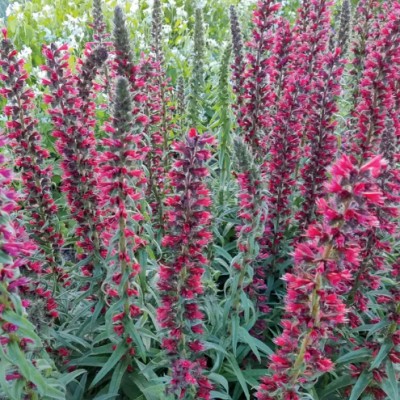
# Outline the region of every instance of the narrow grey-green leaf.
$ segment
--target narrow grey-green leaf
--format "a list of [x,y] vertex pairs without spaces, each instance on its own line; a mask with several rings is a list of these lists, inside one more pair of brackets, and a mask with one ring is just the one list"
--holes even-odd
[[369,372],[365,371],[363,371],[359,377],[352,390],[349,400],[355,400],[359,399],[362,394],[368,386],[372,380],[372,376]]
[[93,380],[90,386],[90,388],[92,388],[102,380],[115,366],[120,360],[122,356],[126,353],[127,349],[126,345],[122,342],[118,344],[118,345],[114,352],[113,352],[108,360],[100,370],[97,374],[96,376]]

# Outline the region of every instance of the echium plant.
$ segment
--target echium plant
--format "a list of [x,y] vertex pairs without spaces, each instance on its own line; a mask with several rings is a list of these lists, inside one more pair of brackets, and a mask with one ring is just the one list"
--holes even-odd
[[379,18],[373,23],[373,27],[377,34],[376,40],[367,42],[366,48],[365,65],[359,84],[359,93],[353,115],[357,123],[355,132],[348,133],[354,137],[349,139],[352,144],[351,150],[361,150],[360,158],[366,158],[378,151],[381,136],[384,129],[389,110],[393,109],[395,104],[396,82],[398,75],[398,46],[400,42],[400,23],[397,19],[399,12],[399,4],[394,2],[384,6],[386,18]]
[[[234,152],[236,161],[235,170],[235,174],[239,187],[238,198],[239,204],[238,216],[240,223],[236,226],[238,255],[232,259],[232,273],[230,285],[230,305],[232,309],[232,318],[239,320],[244,308],[249,308],[243,300],[243,296],[246,291],[251,300],[256,303],[256,308],[265,313],[269,312],[269,308],[266,304],[265,290],[266,288],[265,282],[266,278],[264,268],[259,268],[255,269],[254,261],[258,254],[259,248],[258,241],[263,233],[264,219],[267,212],[265,208],[265,190],[264,183],[254,161],[254,156],[251,152],[249,145],[244,142],[242,138],[235,138],[234,145]],[[244,315],[250,315],[247,311]],[[256,329],[260,329],[259,325]]]
[[124,77],[118,77],[116,82],[114,98],[114,110],[112,120],[103,127],[108,136],[102,140],[103,151],[99,160],[100,172],[98,184],[103,195],[100,206],[103,211],[103,215],[105,231],[102,236],[109,249],[106,259],[107,265],[107,276],[102,284],[102,288],[106,296],[106,323],[110,336],[114,332],[120,340],[112,339],[117,345],[116,349],[123,355],[121,349],[125,349],[125,363],[130,364],[130,356],[135,355],[135,337],[134,319],[140,315],[138,284],[135,279],[140,269],[140,265],[137,260],[137,251],[146,243],[138,234],[138,221],[142,220],[141,205],[147,180],[142,167],[142,163],[146,155],[139,147],[142,140],[141,131],[142,119],[132,116],[132,102],[128,80]]
[[[102,0],[93,0],[92,10],[92,14],[93,22],[90,26],[93,30],[93,41],[98,45],[102,45],[110,48],[111,42],[109,41],[110,35],[107,29],[107,25],[104,20],[104,17],[102,9]],[[102,65],[102,80],[101,84],[105,94],[109,97],[111,89],[110,70],[109,72],[110,67],[109,64],[111,60],[109,59]]]
[[351,4],[349,0],[344,0],[342,4],[340,16],[340,22],[336,40],[336,47],[339,47],[343,56],[347,54],[349,42],[350,42],[351,30],[352,15]]
[[[399,200],[400,188],[397,169],[394,162],[396,151],[395,126],[399,127],[395,109],[396,102],[394,96],[396,89],[395,78],[399,70],[389,62],[399,55],[392,47],[399,45],[399,26],[397,20],[399,16],[400,6],[397,2],[384,5],[385,15],[380,15],[374,24],[379,32],[375,44],[369,44],[365,61],[365,74],[361,80],[359,103],[355,111],[362,110],[363,117],[358,124],[358,134],[353,137],[352,149],[358,149],[357,155],[382,153],[388,164],[379,179],[379,186],[384,196],[378,209],[376,222],[367,229],[355,229],[355,235],[358,239],[361,252],[362,261],[355,273],[355,282],[346,302],[350,308],[350,321],[352,329],[359,328],[368,322],[372,327],[385,324],[388,328],[370,337],[358,338],[354,341],[354,348],[359,351],[365,351],[366,355],[362,363],[354,362],[350,365],[351,374],[355,378],[367,380],[366,393],[371,393],[377,399],[386,397],[382,383],[387,377],[398,352],[398,342],[395,334],[399,311],[396,305],[397,293],[394,282],[385,284],[381,276],[393,274],[393,269],[382,252],[383,248],[387,254],[392,254],[394,250],[388,237],[398,235],[398,210],[396,206]],[[384,90],[370,81],[374,74],[380,74],[387,85]],[[385,304],[385,311],[377,312],[376,304]],[[387,349],[386,353],[381,350],[382,342]],[[374,359],[378,351],[381,355],[378,361]],[[362,157],[355,157],[358,163],[362,163]]]
[[[379,6],[379,2],[375,0],[360,0],[354,13],[353,33],[349,45],[352,57],[350,64],[349,76],[348,80],[349,84],[345,94],[348,98],[351,104],[349,112],[350,116],[357,104],[360,93],[359,90],[359,85],[363,71],[366,55],[367,42],[370,41],[374,42],[375,30],[373,27],[373,22]],[[354,117],[347,120],[347,128],[344,133],[342,138],[343,146],[343,150],[346,151],[349,139],[348,135],[352,135],[351,131],[355,128],[357,121]]]
[[96,43],[104,43],[110,35],[107,31],[107,26],[104,20],[102,9],[102,0],[93,0],[92,11],[93,23],[90,25],[93,30],[93,38]]
[[210,399],[211,384],[205,374],[206,359],[200,355],[204,349],[201,339],[204,330],[203,321],[204,315],[200,308],[203,291],[202,278],[205,268],[209,262],[204,252],[213,237],[208,229],[212,218],[209,209],[211,202],[209,191],[204,182],[209,173],[205,164],[212,154],[204,146],[214,143],[214,138],[207,134],[199,135],[195,129],[190,129],[184,141],[173,144],[173,149],[178,156],[169,174],[172,192],[166,201],[167,209],[167,232],[161,243],[167,249],[164,262],[160,265],[158,287],[161,293],[161,304],[157,311],[158,321],[165,334],[162,343],[170,361],[171,379],[167,390],[178,399]]
[[[52,168],[47,162],[50,156],[49,151],[42,147],[42,138],[37,129],[38,122],[32,113],[34,109],[34,92],[26,83],[28,75],[24,67],[24,60],[18,58],[18,53],[7,36],[7,31],[3,29],[3,38],[0,44],[0,64],[2,71],[0,78],[4,85],[0,90],[0,94],[8,100],[4,108],[4,113],[7,117],[6,132],[15,157],[15,165],[20,170],[24,191],[20,199],[24,204],[24,211],[28,221],[28,231],[31,237],[38,245],[44,259],[36,267],[43,274],[49,274],[46,280],[41,280],[36,292],[40,297],[45,293],[47,311],[53,318],[58,316],[57,306],[51,293],[59,287],[58,283],[65,283],[68,278],[61,266],[61,247],[63,243],[57,216],[57,207],[52,196],[51,185]],[[46,290],[49,285],[51,290]]]
[[[78,61],[77,74],[73,75],[68,64],[68,46],[64,45],[59,47],[52,45],[43,49],[47,64],[41,67],[46,73],[47,77],[43,79],[43,84],[49,87],[50,93],[44,95],[44,102],[49,105],[48,113],[50,114],[54,127],[52,135],[57,139],[56,148],[62,158],[61,165],[64,175],[61,189],[65,193],[72,217],[76,222],[75,234],[78,238],[77,244],[82,250],[81,259],[100,253],[101,247],[99,235],[100,231],[100,210],[98,206],[98,193],[96,189],[96,177],[98,165],[98,157],[94,132],[95,123],[94,82],[98,72],[108,56],[106,49],[101,46],[92,48],[88,45],[84,52],[85,59]],[[91,262],[81,268],[84,275],[91,275],[95,266]]]
[[308,122],[306,135],[308,144],[306,154],[307,152],[308,159],[301,170],[302,184],[301,190],[304,198],[301,210],[298,215],[300,229],[304,229],[316,218],[315,211],[318,197],[321,197],[323,193],[323,185],[327,179],[326,174],[326,170],[332,162],[336,153],[336,148],[337,140],[334,134],[336,125],[336,121],[333,118],[338,109],[336,103],[336,99],[340,94],[340,87],[339,83],[343,72],[343,64],[340,58],[341,54],[341,50],[336,48],[333,54],[329,52],[319,57],[316,68],[317,71],[311,84],[310,109],[308,113]]
[[232,47],[229,43],[224,50],[220,64],[218,82],[218,102],[216,106],[219,111],[219,115],[221,126],[218,140],[219,146],[219,160],[220,172],[218,201],[219,205],[223,206],[227,195],[227,187],[230,176],[230,165],[232,141],[231,136],[231,127],[230,102],[231,94],[229,86],[229,75],[230,70],[229,65],[232,51]]
[[[289,225],[292,215],[291,202],[290,198],[295,184],[295,173],[299,166],[299,159],[301,155],[301,147],[304,143],[309,124],[310,102],[313,96],[311,89],[315,76],[317,58],[325,52],[330,20],[329,3],[325,1],[313,0],[304,4],[294,28],[294,32],[291,43],[288,49],[291,59],[282,83],[281,96],[278,100],[269,136],[270,146],[269,150],[270,156],[266,163],[266,174],[269,180],[269,193],[268,201],[269,217],[266,223],[266,228],[264,238],[261,243],[261,256],[271,258],[270,264],[274,269],[280,258],[286,230]],[[304,7],[310,7],[310,13],[305,13]],[[303,21],[302,18],[306,18],[308,22]]]
[[191,125],[201,125],[204,105],[204,75],[205,39],[203,13],[200,8],[196,8],[195,13],[195,20],[193,44],[192,67],[192,73],[190,81],[190,90],[188,98],[188,118]]
[[327,339],[333,339],[338,327],[346,321],[346,306],[342,295],[349,291],[355,277],[353,273],[360,265],[360,249],[358,240],[353,234],[354,227],[360,225],[366,228],[375,222],[377,218],[370,205],[382,206],[382,194],[377,183],[377,179],[385,163],[379,155],[359,168],[348,156],[343,156],[331,168],[331,179],[325,191],[331,197],[318,200],[318,209],[324,220],[319,224],[311,225],[307,231],[307,241],[295,247],[293,272],[285,274],[284,279],[288,285],[288,291],[285,300],[286,315],[282,322],[284,332],[274,340],[279,349],[271,358],[270,368],[274,375],[263,378],[257,394],[258,399],[265,400],[290,398],[294,400],[300,399],[303,388],[309,382],[334,368],[334,364],[326,352],[325,343]]
[[[2,368],[0,374],[0,397],[14,399],[35,399],[46,396],[60,399],[64,398],[63,390],[57,383],[54,365],[44,349],[42,341],[35,332],[35,328],[27,319],[27,310],[31,305],[31,301],[25,296],[35,283],[28,278],[25,271],[29,266],[31,257],[37,250],[36,246],[29,238],[24,229],[15,218],[14,212],[18,209],[17,201],[18,195],[11,187],[13,176],[11,170],[5,164],[6,160],[4,155],[0,153],[0,254],[1,258],[0,267],[0,356]],[[5,137],[0,137],[0,147],[4,150],[6,142]]]
[[145,84],[141,87],[139,95],[143,101],[143,110],[149,119],[149,126],[146,133],[149,137],[149,144],[150,150],[146,161],[146,165],[149,171],[149,183],[148,190],[149,202],[152,208],[153,218],[155,222],[155,226],[159,226],[163,230],[164,221],[163,202],[167,188],[165,184],[166,178],[166,170],[169,168],[170,160],[168,156],[169,140],[169,136],[172,129],[172,109],[169,105],[170,99],[169,93],[171,89],[168,85],[169,80],[165,72],[164,59],[164,55],[162,45],[162,18],[163,18],[161,1],[154,1],[152,15],[152,34],[151,53],[150,57],[143,56],[139,66],[139,77]]
[[[400,261],[399,230],[400,174],[398,169],[400,136],[400,1],[342,0],[336,2],[324,0],[236,2],[229,12],[230,0],[171,6],[161,0],[122,3],[115,8],[110,44],[106,17],[116,1],[93,0],[89,11],[86,2],[65,2],[62,13],[46,0],[31,2],[14,2],[9,9],[8,25],[20,54],[15,51],[4,29],[0,45],[0,75],[4,114],[0,122],[6,141],[0,140],[0,165],[9,154],[8,166],[0,169],[0,399],[61,399],[139,398],[187,400],[220,398],[250,400],[252,387],[256,399],[295,400],[306,399],[397,400],[400,357]],[[72,26],[90,40],[81,54],[57,34]],[[39,47],[35,40],[44,20],[56,43]],[[349,25],[351,5],[355,8],[353,28]],[[35,66],[43,55],[47,63],[39,69]],[[25,66],[20,56],[33,51]],[[218,146],[212,151],[213,136],[219,136]],[[229,13],[232,41],[225,45],[229,29]],[[301,4],[298,13],[292,12],[294,3]],[[170,99],[170,83],[176,89]]]
[[184,76],[179,76],[176,87],[175,100],[176,100],[175,119],[177,124],[180,129],[183,129],[184,122],[186,111],[185,87],[185,81],[183,77]]
[[119,76],[123,76],[127,78],[131,85],[131,90],[133,90],[136,70],[134,65],[133,52],[130,43],[129,33],[126,24],[126,19],[123,11],[121,7],[117,6],[114,11],[113,28],[113,41],[115,54],[114,67],[114,75]]
[[236,9],[232,4],[230,7],[230,24],[232,40],[233,59],[232,70],[232,74],[233,82],[232,87],[233,91],[237,97],[236,102],[231,106],[235,109],[240,110],[244,100],[244,82],[245,78],[244,73],[245,69],[244,48],[243,39],[240,25]]
[[[273,102],[273,96],[270,95],[271,91],[270,86],[275,78],[275,65],[269,61],[269,57],[273,42],[273,30],[277,20],[276,12],[279,10],[280,6],[272,0],[261,0],[258,4],[253,14],[253,21],[254,27],[252,35],[252,40],[247,44],[248,50],[246,54],[246,67],[242,74],[243,76],[243,95],[239,94],[239,102],[243,101],[243,105],[237,111],[237,122],[247,143],[251,145],[253,153],[259,158],[263,158],[260,146],[261,140],[265,130],[270,127],[269,113],[267,111]],[[237,34],[234,29],[233,34],[234,43],[238,41]],[[271,64],[271,71],[267,68]],[[240,72],[235,71],[235,75]]]

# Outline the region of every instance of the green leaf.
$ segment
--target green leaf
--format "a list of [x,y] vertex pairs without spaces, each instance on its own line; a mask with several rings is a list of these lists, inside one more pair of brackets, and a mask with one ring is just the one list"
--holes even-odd
[[357,350],[348,353],[340,357],[336,360],[336,364],[340,364],[345,363],[362,361],[372,356],[371,350],[364,348],[361,349]]
[[68,385],[69,383],[73,381],[79,376],[82,374],[87,373],[87,371],[83,369],[78,369],[80,370],[76,370],[62,376],[57,380],[64,385]]
[[217,391],[211,391],[210,394],[212,399],[221,399],[230,400],[232,399],[228,394]]
[[238,331],[240,326],[239,323],[240,323],[239,318],[236,314],[232,316],[231,325],[232,347],[233,353],[236,357],[237,351],[238,335]]
[[145,379],[141,374],[135,373],[129,376],[135,384],[143,394],[146,400],[155,400],[166,399],[165,394],[165,383],[157,384],[157,380],[150,382]]
[[229,392],[229,384],[225,377],[222,375],[215,373],[210,373],[208,376],[209,379],[219,384],[224,388],[226,392]]
[[355,380],[349,375],[344,375],[334,380],[327,385],[320,396],[321,400],[325,399],[329,400],[332,394],[333,394],[340,389],[347,387],[354,383]]
[[0,263],[3,264],[11,264],[13,261],[12,257],[6,253],[4,251],[0,250]]
[[118,396],[118,394],[103,394],[98,396],[97,396],[92,400],[107,400],[116,399]]
[[93,380],[90,386],[90,388],[92,388],[100,382],[116,365],[120,360],[127,350],[127,346],[122,342],[120,342],[115,350],[107,361],[97,374]]
[[227,351],[222,346],[215,343],[210,342],[206,341],[203,341],[204,348],[207,350],[208,349],[213,349],[225,355],[228,355]]
[[388,360],[386,366],[387,379],[384,380],[382,384],[382,388],[385,392],[389,398],[391,400],[397,400],[400,398],[398,382],[393,364],[392,362]]
[[368,386],[372,380],[372,375],[366,371],[363,371],[359,377],[352,390],[349,400],[357,400]]
[[76,387],[74,394],[73,392],[73,397],[70,397],[76,400],[82,400],[84,395],[85,390],[88,377],[88,375],[86,374],[84,375],[83,375],[80,381]]
[[232,354],[228,354],[227,357],[229,363],[232,368],[235,375],[239,383],[242,388],[245,395],[246,399],[250,399],[250,394],[247,385],[246,381],[240,368],[235,358]]
[[122,379],[129,364],[129,359],[127,358],[118,364],[113,373],[110,381],[109,388],[109,394],[113,393],[117,395],[119,395],[118,394]]
[[256,357],[259,363],[261,363],[261,357],[257,347],[257,344],[252,336],[243,327],[239,327],[239,336],[242,342],[248,344],[252,351]]
[[387,341],[381,346],[379,351],[377,355],[373,361],[369,369],[370,372],[374,369],[379,367],[382,362],[387,356],[390,351],[393,347],[393,342],[391,341]]
[[146,349],[143,342],[142,338],[134,324],[133,323],[128,324],[127,329],[128,332],[130,333],[134,340],[137,347],[138,355],[139,356],[145,361],[146,361]]
[[15,342],[11,342],[8,347],[10,356],[18,367],[24,377],[28,380],[32,382],[36,385],[39,392],[42,396],[47,395],[45,396],[51,399],[64,400],[66,395],[59,390],[49,385],[44,378],[34,366],[31,362],[26,359],[25,355],[19,347],[19,345]]
[[29,337],[35,340],[36,344],[40,343],[41,341],[39,337],[34,332],[34,328],[32,324],[25,318],[23,316],[19,315],[12,311],[8,310],[2,314],[2,319],[3,319],[8,322],[12,323],[12,324],[24,329],[26,333],[29,332]]

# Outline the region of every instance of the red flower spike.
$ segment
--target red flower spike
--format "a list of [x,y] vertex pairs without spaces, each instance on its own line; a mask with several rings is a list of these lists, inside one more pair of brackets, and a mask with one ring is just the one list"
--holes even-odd
[[[175,143],[174,148],[178,156],[169,174],[170,182],[173,192],[166,202],[169,206],[166,213],[169,220],[167,234],[163,240],[162,245],[168,248],[170,255],[169,262],[160,266],[158,286],[161,292],[161,304],[157,311],[157,316],[160,326],[166,330],[168,338],[163,340],[163,347],[175,360],[172,365],[172,378],[169,390],[179,397],[190,387],[195,387],[197,392],[197,398],[208,399],[210,395],[211,386],[206,378],[202,377],[202,367],[197,353],[202,349],[201,342],[196,338],[203,332],[202,325],[203,314],[199,308],[199,300],[203,290],[201,279],[204,272],[204,265],[209,262],[202,254],[205,248],[212,238],[208,228],[210,222],[209,211],[205,208],[209,206],[209,192],[202,179],[209,174],[203,166],[211,155],[199,158],[195,156],[211,141],[208,134],[200,135],[192,128],[185,141]],[[200,227],[196,214],[202,213],[204,222]],[[182,370],[183,364],[187,364],[186,368]],[[184,359],[183,354],[191,360]]]
[[[376,204],[365,196],[362,202],[354,189],[362,184],[379,192],[376,179],[368,171],[375,167],[382,170],[385,164],[379,158],[360,167],[346,156],[342,156],[331,169],[332,179],[337,187],[346,188],[347,195],[343,197],[338,189],[328,192],[332,184],[327,185],[328,200],[320,201],[318,206],[324,220],[319,224],[311,225],[306,233],[306,242],[297,244],[295,252],[293,272],[284,276],[287,286],[287,294],[285,300],[286,315],[282,321],[283,332],[275,341],[278,346],[276,353],[272,356],[269,367],[274,375],[262,378],[256,397],[260,399],[279,399],[294,395],[301,396],[302,386],[313,380],[317,375],[330,371],[333,367],[333,363],[325,354],[325,339],[334,338],[337,327],[347,321],[347,311],[343,296],[351,291],[359,270],[361,249],[358,236],[353,233],[358,224],[351,218],[347,220],[344,216],[350,211],[354,214],[362,214],[369,221],[376,211]],[[337,214],[336,218],[332,221],[331,212]],[[312,237],[307,237],[310,232]]]

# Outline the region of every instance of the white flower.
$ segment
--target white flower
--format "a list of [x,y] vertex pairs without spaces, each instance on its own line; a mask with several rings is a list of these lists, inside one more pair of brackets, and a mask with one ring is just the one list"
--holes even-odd
[[130,13],[132,15],[134,15],[139,9],[139,4],[138,0],[134,0],[131,2]]
[[24,45],[20,51],[18,57],[21,59],[27,60],[30,56],[32,52],[32,49],[29,47],[25,45]]
[[208,38],[207,41],[208,45],[211,47],[217,48],[220,47],[220,44],[217,43],[217,41],[211,38]]
[[165,25],[162,27],[163,33],[165,36],[169,35],[172,31],[172,27],[169,25]]
[[46,42],[53,42],[55,40],[55,36],[53,32],[51,30],[44,26],[41,26],[42,29],[45,33],[45,38]]
[[186,11],[185,11],[183,7],[179,7],[176,9],[176,13],[177,17],[179,17],[183,19],[187,19],[187,15],[188,16]]
[[43,16],[43,14],[41,13],[34,12],[33,14],[32,12],[32,17],[34,21],[38,22]]
[[6,16],[14,15],[20,13],[22,9],[22,5],[19,3],[12,3],[10,4],[9,4],[6,10]]
[[55,14],[54,13],[54,7],[51,6],[47,4],[43,6],[42,11],[43,14],[52,15],[51,13]]
[[47,75],[46,71],[41,70],[41,68],[39,67],[33,67],[31,73],[31,75],[35,77],[40,80],[46,77]]

